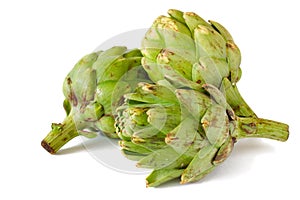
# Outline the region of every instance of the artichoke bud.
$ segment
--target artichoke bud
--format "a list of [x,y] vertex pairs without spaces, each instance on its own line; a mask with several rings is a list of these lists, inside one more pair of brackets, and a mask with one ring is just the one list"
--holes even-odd
[[[120,138],[124,140],[120,145],[123,149],[123,153],[130,159],[138,160],[137,167],[153,168],[152,172],[147,178],[147,186],[156,186],[167,181],[181,176],[181,184],[198,181],[213,170],[230,155],[235,141],[239,138],[260,136],[277,139],[283,141],[287,139],[287,126],[283,124],[277,127],[280,132],[275,138],[273,130],[266,129],[264,124],[268,125],[277,123],[255,117],[255,115],[243,100],[237,89],[235,84],[241,76],[240,63],[240,53],[230,34],[223,26],[216,22],[210,21],[210,24],[194,13],[185,13],[175,10],[169,10],[170,17],[159,16],[148,31],[143,41],[141,51],[144,56],[142,63],[144,69],[155,84],[142,82],[133,93],[124,95],[125,102],[118,111],[116,126]],[[257,133],[259,127],[263,127],[261,133]]]

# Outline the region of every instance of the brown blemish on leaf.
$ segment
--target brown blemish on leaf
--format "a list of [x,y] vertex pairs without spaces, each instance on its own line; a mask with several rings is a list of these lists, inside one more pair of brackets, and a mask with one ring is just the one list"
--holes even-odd
[[150,66],[148,65],[144,65],[144,69],[145,68],[149,70],[150,68]]
[[229,41],[226,43],[226,47],[232,49],[237,49],[237,45],[234,43]]
[[205,119],[202,123],[203,128],[206,129],[210,124],[210,122],[206,120]]
[[167,49],[162,49],[160,53],[164,54],[162,55],[168,56],[170,53],[170,55],[174,55],[175,53]]
[[198,16],[196,13],[192,12],[186,12],[185,15],[190,16]]
[[197,80],[196,83],[201,84],[202,81],[201,80]]
[[70,85],[72,84],[72,81],[70,77],[68,77],[67,80],[67,84]]
[[70,93],[69,92],[68,97],[69,101],[74,105],[72,106],[76,106],[78,105],[78,101],[73,89],[71,85],[72,85],[72,81],[70,77],[67,78],[67,83],[69,87]]
[[234,120],[235,119],[235,115],[233,110],[227,109],[226,111],[227,115],[231,118],[230,119]]

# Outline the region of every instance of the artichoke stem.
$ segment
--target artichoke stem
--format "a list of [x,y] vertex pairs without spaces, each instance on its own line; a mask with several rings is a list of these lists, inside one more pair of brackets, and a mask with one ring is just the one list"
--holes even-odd
[[238,106],[234,108],[233,108],[236,114],[241,116],[252,117],[257,117],[253,110],[250,107],[243,98],[238,90],[236,86],[235,86],[234,90],[234,94],[236,98],[237,102],[236,102]]
[[228,79],[224,79],[222,84],[224,88],[222,89],[224,90],[226,99],[228,103],[232,108],[237,116],[244,117],[257,117],[253,110],[250,107],[243,98],[238,89],[235,83],[234,86]]
[[42,141],[41,144],[43,148],[49,152],[49,153],[54,154],[64,145],[72,139],[79,135],[76,128],[75,124],[73,120],[73,116],[72,115],[68,115],[64,120],[62,123],[56,124],[58,123],[53,123],[52,125],[52,129],[48,134]]
[[238,117],[236,126],[236,130],[233,132],[232,136],[236,138],[236,139],[247,138],[255,137],[258,138],[265,138],[272,139],[284,142],[288,139],[289,135],[289,126],[286,124],[279,122],[266,119],[251,117]]

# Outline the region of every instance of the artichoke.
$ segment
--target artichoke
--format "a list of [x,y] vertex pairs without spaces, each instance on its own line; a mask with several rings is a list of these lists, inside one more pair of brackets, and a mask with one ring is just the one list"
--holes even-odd
[[224,93],[228,102],[238,116],[256,116],[252,109],[246,103],[238,91],[236,84],[241,79],[241,70],[240,66],[241,60],[241,54],[239,49],[229,32],[220,24],[214,21],[207,22],[193,12],[182,12],[178,10],[170,9],[167,13],[171,16],[160,16],[156,19],[151,27],[147,32],[142,42],[141,50],[143,55],[142,64],[152,80],[156,82],[159,80],[168,79],[173,80],[175,75],[201,85],[206,83],[214,85]]
[[288,136],[288,125],[264,119],[252,117],[238,117],[227,103],[225,98],[221,91],[213,85],[209,84],[205,84],[197,90],[186,87],[176,87],[166,80],[159,80],[157,84],[145,83],[139,83],[135,92],[124,95],[125,99],[124,104],[117,109],[116,125],[117,133],[121,139],[120,144],[123,154],[128,158],[132,160],[138,161],[137,166],[140,167],[153,169],[152,173],[146,178],[147,182],[147,186],[157,186],[163,183],[176,178],[181,177],[181,184],[198,181],[213,170],[229,156],[233,148],[235,141],[242,138],[253,137],[269,138],[281,141],[287,140]]
[[[57,152],[61,147],[73,138],[79,135],[82,135],[91,138],[96,136],[99,131],[100,131],[110,137],[114,138],[118,137],[115,132],[114,123],[114,118],[112,112],[112,94],[117,83],[122,76],[128,71],[137,66],[140,66],[142,56],[140,50],[134,49],[129,51],[126,47],[117,46],[105,51],[94,52],[83,57],[68,74],[63,84],[63,91],[65,98],[63,105],[67,115],[62,123],[53,123],[51,132],[42,140],[42,146],[49,152],[53,154]],[[124,92],[126,92],[126,87],[124,86]]]
[[143,55],[142,65],[149,77],[155,83],[140,83],[134,93],[125,94],[125,103],[117,109],[116,127],[118,135],[121,139],[120,145],[125,156],[130,159],[138,161],[137,166],[154,169],[147,179],[147,186],[156,186],[173,179],[180,177],[182,184],[199,180],[209,173],[229,156],[236,141],[241,138],[254,137],[267,138],[282,141],[286,141],[288,137],[288,125],[270,120],[259,118],[243,99],[238,90],[236,84],[241,79],[241,53],[229,32],[219,23],[212,21],[207,22],[195,13],[189,12],[184,13],[177,10],[169,10],[169,17],[163,16],[158,17],[146,34],[142,42],[141,51]]

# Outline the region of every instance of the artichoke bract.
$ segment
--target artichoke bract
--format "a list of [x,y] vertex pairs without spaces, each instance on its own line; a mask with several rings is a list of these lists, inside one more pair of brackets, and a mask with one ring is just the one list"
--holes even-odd
[[125,95],[125,103],[117,109],[116,125],[117,133],[121,139],[120,144],[123,154],[128,158],[132,160],[138,161],[137,166],[140,167],[153,169],[152,173],[146,178],[148,187],[156,186],[173,179],[181,177],[181,184],[198,181],[213,170],[229,156],[233,148],[234,144],[238,139],[252,137],[268,138],[283,141],[287,140],[288,136],[288,125],[264,119],[252,117],[238,117],[227,103],[225,98],[221,91],[213,85],[209,84],[204,84],[201,89],[195,90],[185,87],[182,82],[181,87],[177,88],[169,82],[165,80],[159,80],[157,84],[145,83],[139,83],[136,91]]
[[114,117],[112,113],[112,93],[119,79],[127,72],[133,68],[141,65],[141,52],[137,49],[129,50],[125,47],[117,46],[105,51],[94,52],[83,57],[68,74],[63,84],[63,91],[65,98],[63,105],[67,115],[62,123],[53,123],[51,132],[42,140],[42,146],[49,152],[53,154],[57,152],[61,147],[73,138],[79,135],[82,135],[91,138],[96,136],[99,131],[110,137],[114,138],[118,137],[115,132],[114,123]]
[[238,116],[256,116],[252,109],[249,107],[240,94],[236,86],[241,77],[241,70],[240,66],[241,60],[241,54],[230,33],[222,25],[217,22],[211,21],[207,22],[193,12],[182,12],[178,10],[170,9],[168,12],[169,16],[160,16],[156,19],[151,27],[147,32],[142,42],[141,50],[143,55],[142,64],[152,80],[156,82],[163,79],[174,79],[174,73],[181,77],[201,85],[206,83],[211,84],[219,88],[225,95],[228,102]]

